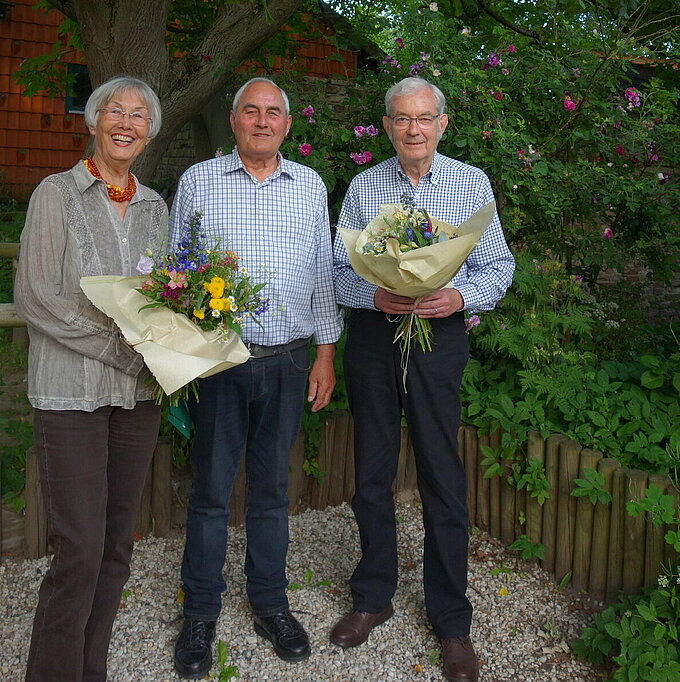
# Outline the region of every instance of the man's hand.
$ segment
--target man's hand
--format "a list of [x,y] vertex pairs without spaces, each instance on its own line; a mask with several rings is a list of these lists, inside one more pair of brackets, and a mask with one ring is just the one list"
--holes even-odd
[[333,360],[335,353],[335,344],[321,344],[316,347],[316,357],[309,376],[309,382],[307,401],[313,403],[311,408],[312,412],[316,412],[324,408],[329,403],[336,380],[333,364]]
[[388,314],[409,314],[414,312],[415,304],[415,299],[394,294],[382,288],[378,288],[374,295],[374,303],[377,308]]
[[414,311],[420,318],[442,318],[447,317],[459,311],[463,308],[464,304],[463,298],[458,290],[453,288],[446,288],[438,291],[421,299]]

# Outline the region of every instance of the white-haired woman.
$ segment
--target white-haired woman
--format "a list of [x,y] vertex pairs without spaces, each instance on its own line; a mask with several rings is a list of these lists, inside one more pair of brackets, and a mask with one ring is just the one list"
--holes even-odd
[[129,570],[134,528],[144,482],[158,434],[160,411],[153,401],[142,357],[124,342],[116,325],[88,301],[78,284],[82,275],[131,275],[147,249],[157,250],[166,240],[168,207],[156,192],[138,183],[129,168],[161,126],[160,100],[146,82],[122,75],[97,86],[85,106],[85,122],[94,140],[94,154],[67,171],[46,177],[32,194],[22,236],[15,291],[17,311],[27,323],[29,335],[28,397],[34,409],[34,438],[49,526],[49,539],[54,552],[50,567],[42,582],[34,622],[25,680],[32,682],[104,682],[107,677],[106,662],[112,627]]

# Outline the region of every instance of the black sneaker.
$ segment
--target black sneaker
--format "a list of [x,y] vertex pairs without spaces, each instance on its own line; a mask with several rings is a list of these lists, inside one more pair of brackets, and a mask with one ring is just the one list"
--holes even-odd
[[272,616],[266,617],[254,616],[254,625],[256,633],[272,642],[278,656],[285,661],[292,662],[304,660],[310,656],[311,651],[308,637],[303,627],[291,614],[289,609]]
[[174,666],[179,676],[185,679],[200,679],[208,673],[212,665],[211,644],[214,638],[216,621],[210,621],[192,620],[185,618],[182,630],[176,642],[174,652]]

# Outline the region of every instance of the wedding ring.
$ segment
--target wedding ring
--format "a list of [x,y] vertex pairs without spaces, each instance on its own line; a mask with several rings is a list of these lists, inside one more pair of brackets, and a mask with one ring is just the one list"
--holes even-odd
[[438,313],[438,308],[435,308],[435,313]]

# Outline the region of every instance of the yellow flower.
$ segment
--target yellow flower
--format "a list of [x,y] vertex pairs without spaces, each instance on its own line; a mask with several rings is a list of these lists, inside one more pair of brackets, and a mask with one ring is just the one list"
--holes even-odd
[[214,299],[218,299],[222,297],[224,292],[225,282],[223,278],[219,277],[213,277],[209,283],[208,282],[204,283],[204,289],[210,293]]
[[499,595],[503,596],[507,596],[508,595],[508,591],[505,587],[499,589]]
[[229,305],[228,300],[223,298],[212,298],[209,303],[210,308],[214,310],[222,311],[226,309]]
[[193,312],[194,317],[198,318],[199,319],[204,319],[205,315],[204,311],[201,309],[194,309]]

